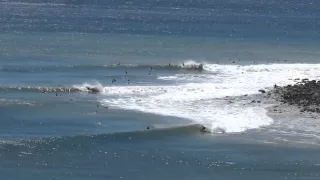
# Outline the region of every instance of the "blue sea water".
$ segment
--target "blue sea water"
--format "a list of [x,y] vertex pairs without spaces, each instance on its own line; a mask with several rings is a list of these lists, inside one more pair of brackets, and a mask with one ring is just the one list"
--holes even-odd
[[[271,89],[274,84],[283,85],[291,84],[294,78],[320,79],[319,57],[320,39],[320,2],[313,0],[281,0],[277,1],[255,0],[242,1],[232,0],[210,0],[144,1],[43,1],[19,1],[1,0],[0,6],[0,179],[9,180],[27,179],[40,180],[44,179],[69,180],[90,179],[94,180],[107,179],[229,179],[320,179],[320,157],[319,153],[320,131],[318,119],[301,117],[289,113],[277,116],[268,114],[268,107],[275,105],[269,102],[253,103],[244,97],[254,98],[259,89]],[[88,92],[88,87],[96,89],[98,93]],[[203,125],[211,132],[200,132]]]

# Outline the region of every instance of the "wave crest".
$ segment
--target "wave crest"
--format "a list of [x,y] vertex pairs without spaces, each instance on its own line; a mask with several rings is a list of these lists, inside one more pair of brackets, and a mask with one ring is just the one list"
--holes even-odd
[[0,67],[0,71],[10,72],[31,73],[37,71],[60,71],[79,70],[98,70],[111,69],[115,69],[119,68],[122,69],[126,68],[143,69],[148,69],[150,70],[151,68],[163,70],[180,70],[199,71],[203,70],[203,66],[204,64],[191,61],[188,61],[184,63],[179,63],[157,64],[116,64],[94,65],[68,65],[46,66],[26,67],[6,66],[2,66]]
[[75,85],[72,87],[64,87],[60,86],[54,87],[44,87],[24,86],[0,86],[0,92],[21,92],[19,91],[28,92],[41,92],[43,93],[52,92],[56,93],[61,92],[82,92],[97,93],[102,92],[104,88],[102,84],[98,82],[95,82],[91,83],[84,83],[79,85]]
[[0,92],[2,91],[13,92],[17,91],[32,92],[80,92],[81,90],[77,88],[69,87],[42,87],[24,86],[17,86],[19,87],[13,86],[4,86],[0,87]]

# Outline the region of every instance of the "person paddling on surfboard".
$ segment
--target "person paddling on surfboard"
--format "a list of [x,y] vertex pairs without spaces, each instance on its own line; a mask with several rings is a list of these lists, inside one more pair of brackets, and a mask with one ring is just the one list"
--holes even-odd
[[99,91],[99,89],[97,88],[91,88],[87,86],[86,85],[86,89],[90,92],[94,93],[98,93]]

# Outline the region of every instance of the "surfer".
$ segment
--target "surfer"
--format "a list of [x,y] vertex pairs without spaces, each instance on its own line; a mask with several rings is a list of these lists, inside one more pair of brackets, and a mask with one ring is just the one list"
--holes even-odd
[[202,126],[202,127],[201,131],[204,132],[206,132],[206,127]]
[[91,88],[87,86],[86,85],[86,89],[90,92],[91,92],[95,93],[100,92],[98,88]]

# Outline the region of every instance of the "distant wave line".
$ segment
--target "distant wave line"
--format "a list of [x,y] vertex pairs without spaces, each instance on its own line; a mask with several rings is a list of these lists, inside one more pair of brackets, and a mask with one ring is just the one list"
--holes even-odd
[[31,92],[80,92],[83,90],[77,89],[79,88],[69,87],[42,87],[24,86],[0,86],[0,92],[7,91],[12,92],[16,91]]
[[27,67],[11,66],[4,66],[0,67],[0,71],[4,71],[25,72],[39,71],[52,70],[57,70],[57,71],[65,69],[79,69],[83,70],[88,69],[109,69],[126,68],[147,69],[151,70],[153,69],[157,69],[178,70],[195,70],[199,71],[203,70],[203,65],[205,64],[190,64],[186,65],[180,64],[172,64],[160,65],[162,64],[148,65],[128,64],[107,64],[103,65],[62,65],[42,66]]

